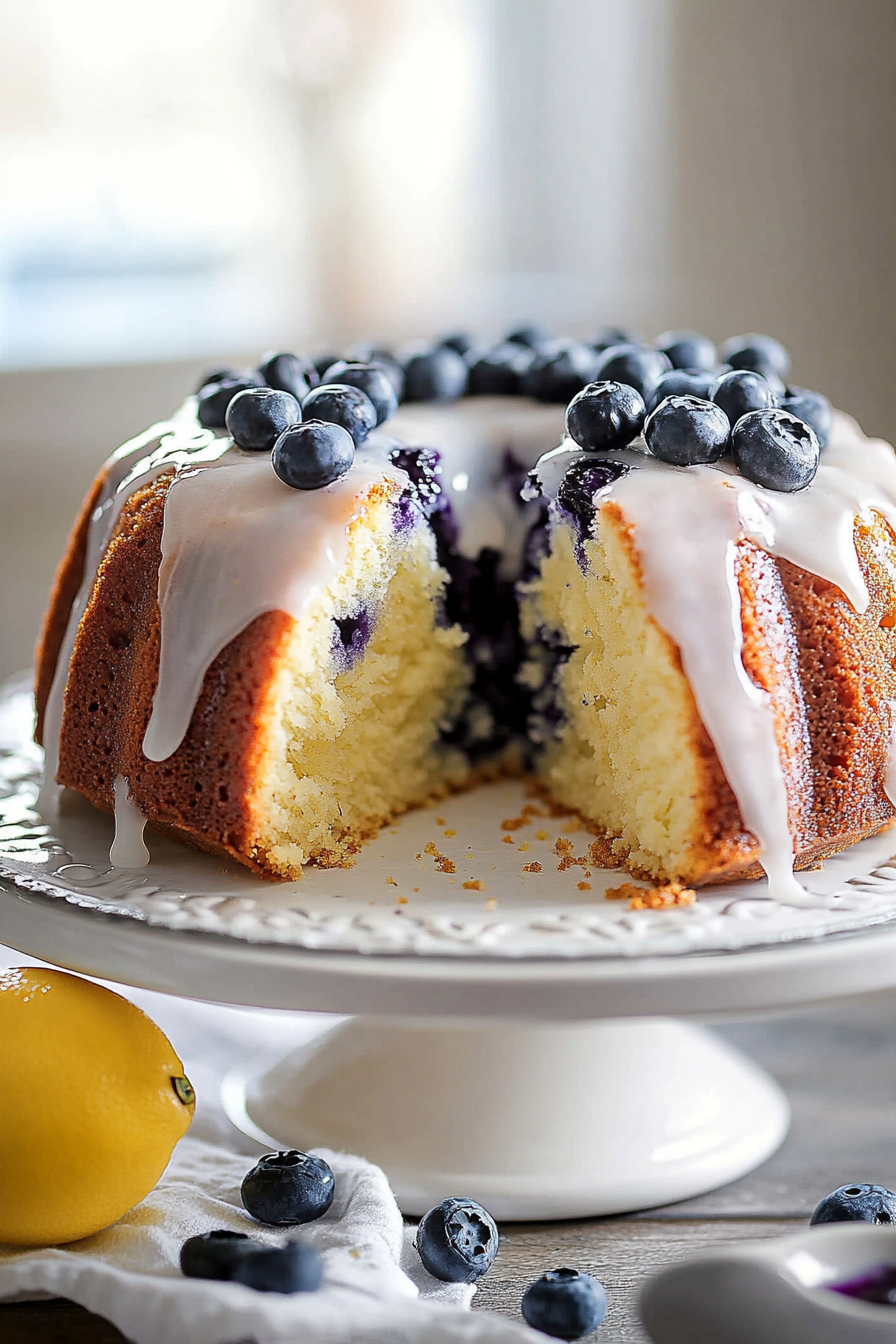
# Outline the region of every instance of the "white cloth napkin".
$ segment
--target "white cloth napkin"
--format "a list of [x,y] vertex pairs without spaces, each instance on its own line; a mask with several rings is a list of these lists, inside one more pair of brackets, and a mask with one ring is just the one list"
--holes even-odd
[[180,1142],[168,1169],[154,1191],[126,1217],[106,1231],[65,1247],[34,1250],[8,1247],[0,1249],[0,1299],[48,1294],[70,1298],[113,1322],[134,1344],[232,1344],[249,1339],[265,1344],[286,1341],[305,1344],[511,1344],[540,1339],[521,1324],[490,1314],[468,1312],[474,1288],[437,1282],[423,1269],[382,1170],[361,1159],[322,1150],[337,1177],[335,1203],[322,1219],[293,1233],[315,1246],[324,1258],[324,1280],[318,1292],[289,1295],[263,1293],[235,1284],[186,1279],[179,1273],[179,1248],[188,1237],[217,1227],[243,1231],[266,1243],[280,1243],[283,1233],[254,1222],[240,1205],[239,1186],[250,1162],[242,1156],[188,1137]]
[[[333,1205],[321,1220],[285,1235],[301,1236],[320,1251],[324,1260],[324,1280],[318,1292],[287,1295],[262,1293],[234,1284],[185,1279],[179,1270],[179,1250],[187,1237],[216,1228],[245,1231],[261,1242],[280,1243],[285,1234],[257,1223],[242,1209],[239,1186],[260,1148],[230,1126],[217,1103],[221,1077],[234,1063],[278,1057],[331,1022],[312,1015],[256,1012],[211,1006],[115,985],[110,987],[141,1005],[171,1038],[197,1091],[197,1113],[189,1135],[180,1142],[158,1186],[132,1212],[106,1231],[65,1247],[41,1249],[0,1247],[0,1300],[48,1296],[69,1298],[113,1322],[134,1344],[280,1344],[517,1344],[545,1339],[518,1322],[469,1309],[474,1289],[438,1282],[423,1268],[383,1171],[362,1158],[320,1150],[335,1172],[337,1187]],[[34,959],[0,947],[0,965],[36,964]]]

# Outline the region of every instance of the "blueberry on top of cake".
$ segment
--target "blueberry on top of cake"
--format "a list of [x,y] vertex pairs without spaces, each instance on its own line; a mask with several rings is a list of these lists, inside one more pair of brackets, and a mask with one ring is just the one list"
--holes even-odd
[[716,346],[699,332],[668,331],[649,346],[628,330],[602,330],[586,341],[558,338],[530,323],[489,346],[461,333],[397,354],[378,346],[329,353],[317,361],[277,351],[252,370],[215,369],[175,416],[119,449],[96,477],[58,572],[37,660],[38,732],[47,750],[46,804],[58,781],[115,813],[123,837],[136,814],[163,831],[277,877],[298,877],[304,864],[345,865],[382,823],[445,788],[472,784],[484,768],[532,769],[548,792],[605,836],[614,859],[638,874],[696,884],[767,873],[778,899],[809,900],[792,873],[893,821],[891,747],[896,699],[896,458],[815,392],[788,383],[791,357],[777,340],[751,333]]

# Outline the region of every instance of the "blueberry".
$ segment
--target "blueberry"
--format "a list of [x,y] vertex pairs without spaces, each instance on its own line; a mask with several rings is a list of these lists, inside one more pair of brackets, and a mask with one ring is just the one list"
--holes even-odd
[[318,381],[329,367],[343,356],[334,352],[325,351],[314,357],[312,363],[318,376]]
[[428,1211],[421,1220],[416,1232],[416,1246],[425,1267],[432,1276],[444,1282],[473,1283],[489,1269],[497,1253],[499,1240],[497,1228],[490,1214],[473,1199],[449,1198]]
[[258,1243],[253,1241],[244,1233],[221,1229],[190,1237],[182,1246],[180,1252],[180,1267],[185,1277],[218,1280],[230,1280],[237,1263],[253,1250],[258,1249]]
[[241,1187],[241,1196],[244,1207],[256,1220],[275,1225],[291,1225],[307,1223],[320,1218],[331,1206],[335,1191],[335,1179],[331,1168],[322,1158],[293,1150],[264,1155],[244,1178]]
[[552,1337],[568,1341],[579,1339],[596,1329],[604,1319],[607,1309],[607,1295],[602,1283],[591,1276],[569,1268],[561,1268],[548,1272],[528,1287],[522,1299],[522,1316],[532,1328]]
[[833,428],[833,410],[831,404],[823,394],[798,387],[789,387],[785,397],[780,400],[780,407],[807,423],[815,432],[822,450],[828,445]]
[[360,388],[340,383],[322,383],[308,394],[302,402],[303,418],[321,420],[341,426],[350,434],[356,446],[362,444],[377,424],[377,412],[371,399]]
[[197,413],[200,424],[207,428],[222,429],[226,426],[226,412],[231,401],[239,392],[262,385],[260,377],[254,374],[241,374],[234,377],[225,379],[218,383],[212,383],[201,389],[198,395]]
[[454,401],[463,395],[467,385],[468,369],[465,359],[453,349],[443,345],[417,351],[411,354],[404,364],[405,387],[404,393],[406,401]]
[[217,384],[229,380],[237,379],[241,376],[238,370],[228,367],[217,367],[205,373],[196,388],[197,395],[205,389],[210,384]]
[[567,467],[557,493],[557,504],[580,523],[583,535],[588,531],[595,514],[595,501],[599,495],[605,493],[614,482],[626,474],[630,469],[628,464],[606,459],[582,455],[573,458]]
[[596,382],[588,385],[571,400],[566,413],[566,433],[582,448],[593,451],[604,451],[624,448],[640,434],[644,424],[646,412],[643,400],[635,388],[616,382]]
[[817,436],[807,424],[781,409],[751,411],[739,421],[732,432],[731,445],[734,461],[741,474],[758,484],[777,491],[792,492],[803,489],[811,483],[817,471],[820,451]]
[[297,1241],[291,1241],[281,1246],[266,1246],[255,1248],[237,1261],[230,1276],[231,1280],[258,1291],[286,1294],[316,1291],[320,1285],[323,1273],[322,1257],[314,1248]]
[[358,388],[368,396],[373,404],[377,416],[376,425],[382,424],[394,414],[398,406],[398,397],[395,386],[386,368],[375,362],[365,363],[340,361],[335,362],[325,373],[322,380],[324,384],[336,383]]
[[345,352],[344,357],[347,362],[358,363],[367,363],[383,361],[395,362],[393,352],[386,347],[369,340],[361,340],[352,343]]
[[896,1196],[884,1186],[864,1183],[840,1187],[822,1199],[811,1216],[810,1225],[851,1221],[858,1221],[888,1225],[896,1223]]
[[273,468],[280,480],[293,488],[305,490],[319,489],[340,478],[351,468],[354,458],[355,446],[351,435],[340,425],[313,418],[284,430],[275,443],[272,455]]
[[237,446],[245,450],[270,452],[277,438],[289,426],[297,423],[303,418],[299,402],[289,393],[268,388],[251,388],[236,394],[230,402],[226,414],[226,427]]
[[292,394],[300,403],[311,389],[317,385],[320,380],[319,373],[314,363],[310,360],[291,353],[273,353],[265,355],[258,371],[269,387]]
[[473,338],[468,333],[458,332],[449,335],[441,339],[438,344],[452,349],[465,358],[474,347],[475,343]]
[[590,343],[598,352],[602,352],[614,346],[621,345],[633,345],[638,346],[643,345],[640,336],[632,328],[608,326],[599,330],[591,340]]
[[534,323],[532,324],[524,324],[515,328],[505,336],[504,341],[536,350],[551,340],[550,332],[541,324]]
[[621,382],[633,387],[638,391],[646,403],[652,396],[656,385],[663,373],[670,369],[671,365],[667,357],[659,351],[632,344],[621,344],[609,348],[602,353],[595,379]]
[[524,394],[542,402],[567,403],[589,383],[596,379],[599,357],[593,347],[583,342],[574,341],[563,344],[559,349],[546,349],[536,355],[520,382]]
[[657,349],[666,355],[674,369],[698,369],[713,370],[716,364],[717,354],[714,343],[698,332],[687,330],[667,331],[657,337],[654,344]]
[[511,342],[506,342],[485,352],[471,363],[469,377],[469,393],[475,395],[519,395],[522,389],[522,379],[534,360],[534,350]]
[[710,399],[724,411],[732,428],[743,415],[750,412],[774,407],[777,403],[776,395],[768,381],[759,373],[743,370],[734,370],[724,374],[715,381],[710,390]]
[[770,372],[785,380],[790,368],[790,355],[784,346],[773,338],[760,334],[750,333],[732,338],[724,342],[719,351],[720,359],[735,369],[745,369],[764,374]]
[[728,446],[731,430],[726,414],[713,402],[689,395],[668,397],[651,412],[645,423],[644,434],[647,445],[654,457],[677,466],[689,466],[716,462]]
[[695,368],[683,369],[675,368],[663,374],[656,385],[647,410],[653,410],[665,397],[687,395],[696,396],[706,400],[711,399],[711,391],[716,380],[714,372]]

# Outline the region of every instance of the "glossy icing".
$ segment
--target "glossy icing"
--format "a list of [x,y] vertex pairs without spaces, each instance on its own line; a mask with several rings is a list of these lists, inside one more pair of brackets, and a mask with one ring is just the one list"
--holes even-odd
[[44,775],[38,802],[41,811],[52,816],[57,810],[60,790],[56,783],[60,737],[68,672],[80,624],[93,590],[95,579],[122,507],[129,496],[164,472],[177,469],[183,463],[213,460],[227,450],[230,442],[199,426],[195,412],[195,398],[189,398],[170,421],[158,424],[121,446],[105,464],[102,492],[89,524],[83,580],[71,610],[46,707],[44,731],[45,757]]
[[281,482],[274,473],[269,455],[231,449],[212,463],[186,464],[175,477],[166,497],[159,585],[161,648],[158,682],[143,747],[146,758],[161,762],[176,751],[187,731],[206,671],[220,651],[259,614],[279,609],[297,620],[342,569],[346,561],[349,527],[362,511],[371,489],[388,480],[398,495],[407,482],[407,475],[388,461],[388,445],[378,439],[358,452],[349,473],[330,485],[316,491],[297,491]]
[[118,775],[113,784],[115,833],[109,856],[110,863],[115,867],[126,868],[139,868],[148,865],[150,856],[144,840],[146,819],[130,797],[128,780]]
[[[612,496],[633,526],[649,611],[661,628],[676,642],[700,714],[739,805],[743,821],[759,842],[772,896],[791,905],[814,901],[793,876],[793,839],[789,828],[786,792],[769,696],[752,682],[743,667],[740,598],[735,571],[736,544],[742,536],[837,585],[859,613],[868,605],[868,595],[854,544],[854,517],[875,510],[896,527],[896,455],[888,443],[866,439],[852,419],[837,413],[833,435],[811,487],[792,494],[770,491],[739,476],[731,462],[688,468],[673,467],[650,456],[641,440],[630,449],[594,457],[623,461],[635,468],[601,492],[595,500],[598,513],[605,499]],[[566,468],[582,451],[568,440],[540,461],[536,470],[544,495],[554,500]],[[892,764],[888,778],[896,778],[896,765]]]
[[[566,467],[582,451],[568,441],[543,456],[543,448],[563,435],[564,409],[506,397],[467,398],[452,405],[407,405],[357,455],[351,472],[322,491],[295,492],[275,478],[267,455],[240,452],[227,437],[198,426],[192,397],[172,419],[123,446],[107,464],[103,495],[90,521],[85,577],[71,613],[46,711],[46,768],[40,806],[52,812],[66,679],[77,631],[124,500],[165,471],[176,473],[166,499],[159,586],[162,632],[159,680],[143,748],[149,759],[164,760],[177,749],[189,724],[206,670],[224,646],[261,612],[280,609],[298,618],[345,563],[348,529],[372,488],[385,480],[399,493],[408,479],[388,458],[396,441],[439,449],[443,482],[459,524],[459,551],[472,560],[487,545],[501,552],[506,575],[518,574],[528,521],[509,487],[504,454],[510,449],[522,468],[535,464],[546,497],[554,498]],[[866,439],[852,420],[840,414],[813,486],[792,496],[765,490],[738,475],[729,461],[711,467],[675,468],[650,457],[642,443],[608,456],[637,468],[608,488],[634,526],[650,612],[679,647],[696,702],[747,825],[759,841],[773,896],[792,905],[812,902],[792,873],[793,848],[784,783],[768,697],[748,678],[742,663],[739,597],[734,568],[736,542],[742,536],[837,585],[859,612],[869,600],[853,543],[853,518],[873,508],[896,526],[896,458],[888,444]],[[142,822],[122,778],[115,784],[116,830],[111,861],[131,867],[142,843]],[[886,785],[896,794],[896,750]],[[675,528],[655,524],[672,515]]]

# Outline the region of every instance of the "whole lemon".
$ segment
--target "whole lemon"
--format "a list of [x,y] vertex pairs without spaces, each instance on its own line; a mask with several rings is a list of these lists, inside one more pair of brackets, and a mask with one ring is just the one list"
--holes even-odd
[[112,991],[63,971],[26,967],[0,971],[0,1241],[20,1245],[51,1245],[83,1238],[110,1226],[153,1189],[167,1164],[174,1146],[191,1122],[196,1100],[180,1061],[164,1034],[140,1009]]

